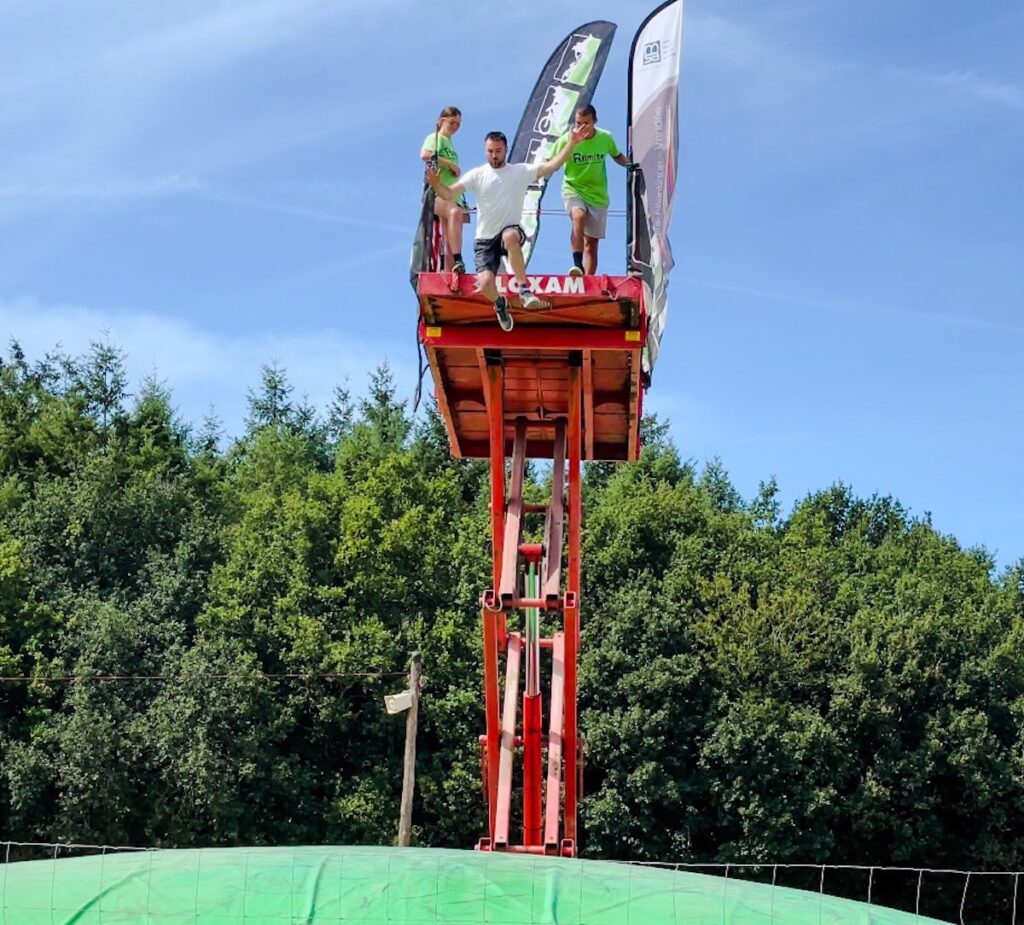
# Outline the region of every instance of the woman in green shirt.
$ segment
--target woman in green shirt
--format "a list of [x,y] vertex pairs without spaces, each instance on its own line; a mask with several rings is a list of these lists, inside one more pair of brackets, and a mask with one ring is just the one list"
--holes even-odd
[[[452,143],[452,137],[461,127],[461,112],[457,107],[447,106],[441,112],[434,131],[429,134],[424,141],[420,158],[428,163],[436,157],[442,183],[446,186],[454,185],[461,172],[458,161],[458,155]],[[468,205],[463,197],[457,202],[449,202],[437,196],[434,207],[435,213],[443,223],[448,252],[452,258],[451,271],[463,273],[465,268],[461,252],[462,242],[462,226],[469,221]]]

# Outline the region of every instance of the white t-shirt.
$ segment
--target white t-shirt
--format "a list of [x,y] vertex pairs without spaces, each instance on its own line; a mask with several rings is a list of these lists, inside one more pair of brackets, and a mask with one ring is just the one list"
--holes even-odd
[[462,174],[457,183],[467,191],[475,194],[477,201],[477,221],[475,237],[479,240],[495,238],[506,226],[521,224],[524,198],[529,186],[536,178],[540,164],[507,163],[500,168],[494,168],[485,163]]

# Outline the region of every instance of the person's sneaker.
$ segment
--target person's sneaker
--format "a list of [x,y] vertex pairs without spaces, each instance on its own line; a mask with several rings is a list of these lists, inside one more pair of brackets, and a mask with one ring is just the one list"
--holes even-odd
[[570,269],[568,275],[572,277],[579,277],[584,275],[584,270],[580,267],[573,265]]
[[549,307],[550,303],[540,299],[531,292],[525,292],[520,295],[521,304],[524,309],[539,309]]
[[456,260],[452,267],[452,272],[456,274],[461,274],[465,273],[465,263],[461,260]]
[[508,332],[512,330],[514,323],[508,308],[508,303],[506,297],[499,297],[494,303],[494,307],[498,322],[503,331]]

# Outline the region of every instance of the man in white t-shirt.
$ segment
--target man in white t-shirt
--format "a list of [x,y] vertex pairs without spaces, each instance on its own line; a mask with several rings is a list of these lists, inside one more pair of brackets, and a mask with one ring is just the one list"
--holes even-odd
[[477,200],[477,218],[475,252],[478,290],[494,304],[500,326],[506,331],[512,330],[513,324],[506,297],[500,295],[495,284],[495,277],[502,257],[506,255],[518,285],[522,306],[527,309],[546,308],[546,304],[529,291],[522,248],[527,236],[521,225],[524,198],[530,184],[539,177],[548,176],[562,167],[577,144],[593,135],[593,127],[574,127],[569,134],[566,145],[554,159],[538,164],[507,163],[507,138],[500,132],[490,132],[485,139],[486,163],[463,173],[457,183],[446,187],[441,182],[439,173],[435,169],[427,170],[427,179],[437,196],[455,202],[465,192],[475,193]]

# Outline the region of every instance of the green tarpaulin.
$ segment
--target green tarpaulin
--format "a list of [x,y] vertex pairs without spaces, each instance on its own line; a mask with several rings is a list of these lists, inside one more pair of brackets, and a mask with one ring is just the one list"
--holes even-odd
[[604,862],[433,849],[310,847],[294,848],[176,850],[109,854],[4,864],[2,922],[8,925],[48,923],[127,923],[231,925],[238,923],[362,923],[366,925],[433,925],[446,922],[485,925],[657,925],[937,925],[936,920],[808,892],[692,872]]

